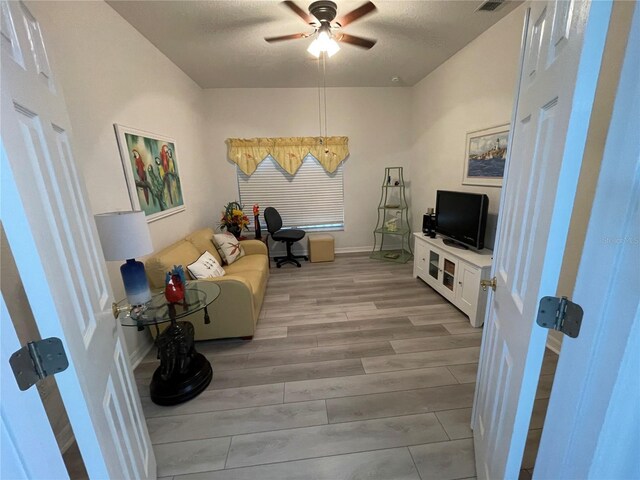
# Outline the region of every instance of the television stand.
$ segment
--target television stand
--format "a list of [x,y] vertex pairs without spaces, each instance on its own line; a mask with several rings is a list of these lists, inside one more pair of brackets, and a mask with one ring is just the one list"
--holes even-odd
[[469,246],[468,246],[457,241],[449,238],[443,238],[443,243],[448,246],[455,248],[467,250],[469,250]]
[[447,240],[439,236],[435,238],[425,237],[420,233],[415,233],[414,263],[413,276],[418,277],[425,281],[428,285],[468,316],[473,327],[480,327],[483,323],[485,314],[487,298],[487,292],[482,290],[479,282],[490,277],[493,251],[485,249],[478,251],[461,249],[447,244]]

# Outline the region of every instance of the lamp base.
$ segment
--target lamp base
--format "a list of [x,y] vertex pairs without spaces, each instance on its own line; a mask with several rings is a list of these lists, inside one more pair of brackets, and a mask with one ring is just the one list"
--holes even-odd
[[143,263],[134,259],[128,259],[120,268],[127,299],[130,305],[143,305],[151,300],[151,294]]

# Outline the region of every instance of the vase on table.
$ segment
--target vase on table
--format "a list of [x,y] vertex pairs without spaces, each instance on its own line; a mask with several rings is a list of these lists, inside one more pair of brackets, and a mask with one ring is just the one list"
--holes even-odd
[[238,240],[241,234],[241,227],[237,225],[230,225],[226,227],[227,231],[233,235]]
[[175,303],[179,302],[183,300],[185,295],[184,285],[179,275],[175,274],[171,275],[168,275],[169,279],[166,283],[165,290],[165,297],[168,303]]

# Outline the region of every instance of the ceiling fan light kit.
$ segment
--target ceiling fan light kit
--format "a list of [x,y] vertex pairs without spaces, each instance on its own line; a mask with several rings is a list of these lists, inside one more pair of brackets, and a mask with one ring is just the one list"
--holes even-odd
[[318,58],[322,52],[326,52],[329,57],[331,57],[340,50],[340,47],[336,41],[332,36],[329,28],[327,24],[323,24],[320,28],[316,37],[308,47],[307,51]]

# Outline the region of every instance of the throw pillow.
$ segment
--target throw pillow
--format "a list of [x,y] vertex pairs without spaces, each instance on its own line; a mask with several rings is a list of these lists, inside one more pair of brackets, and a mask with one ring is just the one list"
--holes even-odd
[[187,268],[191,276],[195,279],[200,279],[224,276],[225,272],[216,259],[210,252],[204,252],[195,262],[187,266]]
[[232,234],[224,232],[226,233],[214,234],[214,243],[224,262],[230,265],[238,259],[245,255],[244,250],[237,239]]

